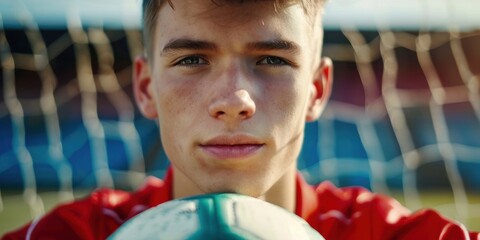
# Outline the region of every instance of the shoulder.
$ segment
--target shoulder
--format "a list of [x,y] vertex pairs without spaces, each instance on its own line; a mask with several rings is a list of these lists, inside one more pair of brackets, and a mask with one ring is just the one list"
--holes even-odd
[[39,237],[50,237],[54,239],[61,237],[65,239],[100,239],[105,238],[120,226],[124,222],[130,218],[147,209],[169,200],[170,194],[170,189],[163,180],[153,177],[149,177],[137,191],[131,192],[109,189],[100,189],[95,191],[86,197],[75,201],[57,206],[50,212],[19,229],[12,232],[2,237],[2,239],[36,239]]
[[374,193],[362,187],[349,187],[339,188],[327,181],[320,184],[314,189],[318,198],[322,200],[325,204],[319,205],[319,212],[326,212],[334,210],[350,213],[354,213],[360,211],[373,211],[381,214],[383,213],[392,215],[392,211],[394,211],[396,216],[405,216],[410,214],[410,211],[393,198],[382,194]]
[[388,196],[374,193],[362,187],[351,187],[339,188],[328,182],[323,182],[314,189],[319,203],[315,213],[308,221],[315,228],[327,239],[345,239],[358,238],[355,236],[361,236],[370,239],[469,239],[469,234],[465,227],[460,223],[442,216],[437,212],[430,209],[426,209],[419,211],[413,213],[394,199]]

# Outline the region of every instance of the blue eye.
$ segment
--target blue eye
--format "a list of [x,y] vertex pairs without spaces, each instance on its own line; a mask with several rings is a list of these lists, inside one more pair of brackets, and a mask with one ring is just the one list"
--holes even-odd
[[188,56],[190,57],[186,57],[177,62],[176,65],[190,66],[195,65],[207,65],[208,63],[202,57],[198,56]]
[[281,58],[272,56],[269,56],[265,57],[256,63],[259,65],[271,65],[278,66],[289,65],[286,61]]

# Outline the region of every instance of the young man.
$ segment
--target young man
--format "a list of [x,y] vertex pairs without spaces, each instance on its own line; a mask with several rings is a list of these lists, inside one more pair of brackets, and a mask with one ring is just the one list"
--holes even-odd
[[478,233],[470,233],[459,223],[443,218],[433,211],[427,210],[412,214],[392,199],[371,193],[361,188],[339,189],[326,182],[314,188],[306,184],[295,169],[303,138],[305,122],[315,120],[319,117],[329,97],[332,83],[332,64],[329,58],[321,58],[323,2],[319,0],[289,1],[245,1],[177,0],[168,2],[151,0],[144,3],[145,35],[147,58],[140,57],[135,60],[133,78],[134,91],[139,108],[145,116],[159,122],[161,138],[172,165],[163,181],[155,178],[148,179],[144,187],[134,193],[100,189],[87,198],[57,208],[45,216],[4,238],[9,239],[19,238],[104,239],[117,229],[123,222],[144,210],[169,200],[199,194],[222,192],[234,192],[259,198],[282,207],[304,218],[327,239],[479,239]]

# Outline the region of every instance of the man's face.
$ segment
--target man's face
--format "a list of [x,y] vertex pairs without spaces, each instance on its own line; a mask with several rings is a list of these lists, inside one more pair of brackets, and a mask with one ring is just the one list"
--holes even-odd
[[288,172],[295,171],[297,158],[302,144],[305,121],[317,118],[329,91],[327,79],[322,79],[329,70],[323,71],[319,59],[319,41],[313,40],[311,24],[300,5],[295,5],[276,11],[271,1],[216,6],[209,0],[190,1],[180,0],[174,2],[174,10],[166,4],[160,10],[157,25],[149,74],[137,76],[137,80],[136,94],[145,101],[139,104],[146,116],[158,118],[162,141],[166,152],[175,170],[175,178],[201,193],[218,192],[236,192],[254,196],[261,196]]

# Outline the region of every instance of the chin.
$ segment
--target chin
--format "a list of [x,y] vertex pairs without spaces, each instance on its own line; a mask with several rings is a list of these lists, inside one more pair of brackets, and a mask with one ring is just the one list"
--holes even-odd
[[214,169],[210,169],[207,171],[196,172],[195,179],[191,179],[192,181],[200,191],[206,194],[211,193],[235,193],[249,196],[257,198],[262,196],[272,187],[275,182],[275,178],[272,178],[272,171],[265,171],[262,169],[233,169],[218,168]]

